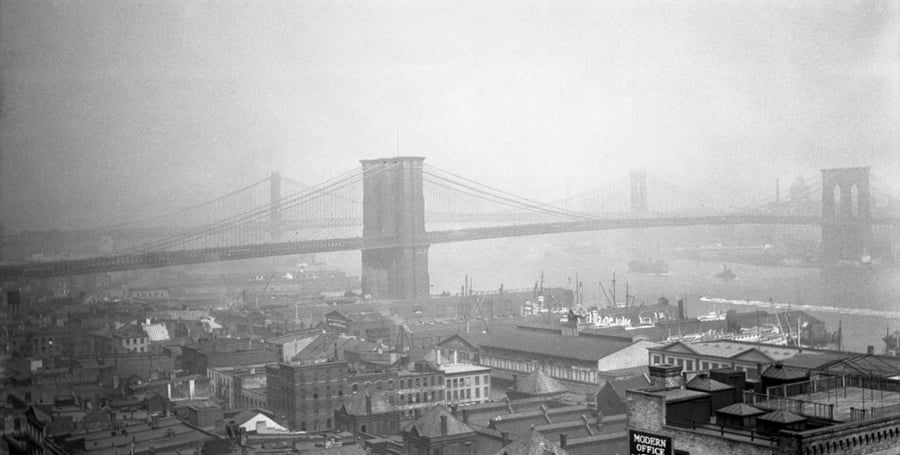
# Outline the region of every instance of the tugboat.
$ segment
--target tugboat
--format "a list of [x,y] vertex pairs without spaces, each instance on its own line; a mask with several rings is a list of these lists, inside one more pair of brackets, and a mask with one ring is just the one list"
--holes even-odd
[[715,273],[715,277],[728,281],[736,279],[737,275],[733,271],[726,266],[728,265],[723,265],[723,271],[716,274]]

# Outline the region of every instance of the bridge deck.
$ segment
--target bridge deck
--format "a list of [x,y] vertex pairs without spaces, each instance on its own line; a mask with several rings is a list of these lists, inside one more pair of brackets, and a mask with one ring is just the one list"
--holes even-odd
[[[0,281],[10,281],[24,279],[34,279],[159,267],[267,257],[394,247],[400,245],[392,239],[364,239],[360,237],[267,243],[187,250],[148,252],[50,262],[35,262],[0,266]],[[593,220],[551,223],[542,223],[436,231],[430,231],[421,244],[431,244],[467,241],[485,239],[573,232],[642,228],[711,225],[765,224],[782,225],[819,225],[821,221],[820,217],[802,216],[705,216],[701,217],[666,217]],[[873,224],[900,224],[900,219],[872,219]]]

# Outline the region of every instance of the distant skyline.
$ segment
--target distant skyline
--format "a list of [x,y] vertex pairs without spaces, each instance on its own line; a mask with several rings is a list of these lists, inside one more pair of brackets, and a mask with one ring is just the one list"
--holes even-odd
[[799,175],[809,178],[825,167],[871,166],[879,178],[900,178],[900,4],[895,1],[638,1],[582,2],[246,1],[124,0],[119,2],[0,0],[0,101],[0,220],[6,230],[83,228],[118,223],[198,203],[263,178],[274,170],[311,185],[357,166],[360,159],[395,155],[399,154],[425,156],[430,164],[528,198],[552,201],[640,168],[701,191],[749,203],[773,192],[776,177],[785,189]]

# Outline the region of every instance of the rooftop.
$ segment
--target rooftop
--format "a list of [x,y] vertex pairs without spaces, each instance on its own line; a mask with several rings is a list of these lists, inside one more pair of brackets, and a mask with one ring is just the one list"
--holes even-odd
[[[448,435],[454,435],[472,433],[473,430],[454,416],[443,405],[437,405],[432,408],[421,417],[404,428],[403,432],[415,433],[424,437],[433,438]],[[442,417],[446,417],[447,425],[447,431],[445,435],[442,431],[441,425]]]
[[487,372],[491,370],[490,368],[478,365],[464,364],[448,364],[444,365],[440,365],[439,368],[444,374],[458,374],[467,373],[482,372]]
[[532,428],[527,434],[504,447],[494,455],[545,455],[549,454],[564,455],[568,453],[557,444],[543,436],[540,432]]
[[535,371],[517,380],[515,389],[516,391],[532,395],[539,395],[566,391],[567,389],[561,385],[559,381],[549,376],[541,370],[535,370]]
[[473,343],[483,348],[493,348],[545,356],[595,362],[606,357],[631,345],[633,342],[583,337],[576,337],[506,329],[493,331],[488,334],[473,337]]

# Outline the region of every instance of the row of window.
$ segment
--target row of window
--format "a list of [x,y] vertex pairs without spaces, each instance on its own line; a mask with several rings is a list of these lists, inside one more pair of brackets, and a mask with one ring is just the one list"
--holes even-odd
[[658,355],[653,355],[653,364],[669,364],[681,366],[683,367],[684,371],[694,371],[696,363],[697,370],[707,370],[721,368],[731,368],[733,364],[714,362],[704,361],[689,359],[685,359],[673,357],[665,357]]
[[[473,389],[474,391],[474,398],[477,400],[482,398],[481,388],[475,388],[466,389],[460,390],[453,390],[452,393],[449,390],[447,393],[448,400],[452,399],[453,401],[466,400],[473,400]],[[486,385],[483,389],[483,394],[484,398],[489,397],[489,389]]]
[[443,391],[431,391],[433,392],[413,393],[407,395],[401,394],[399,396],[400,402],[414,403],[423,402],[434,402],[443,400]]
[[440,384],[441,380],[440,376],[432,376],[428,377],[419,377],[407,379],[399,379],[401,389],[416,387],[432,386],[436,386]]
[[[474,385],[477,386],[481,385],[481,376],[471,376],[469,377],[449,379],[446,380],[446,388],[452,388],[471,387],[473,384],[473,377],[474,379]],[[489,375],[483,375],[484,384],[489,384]]]

